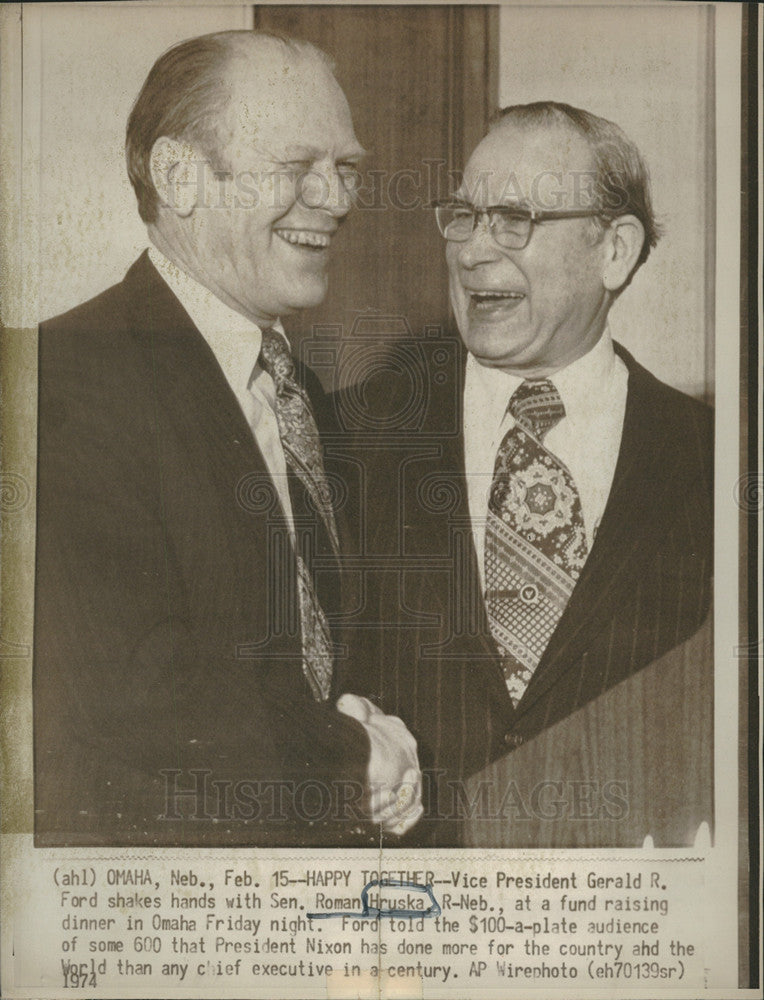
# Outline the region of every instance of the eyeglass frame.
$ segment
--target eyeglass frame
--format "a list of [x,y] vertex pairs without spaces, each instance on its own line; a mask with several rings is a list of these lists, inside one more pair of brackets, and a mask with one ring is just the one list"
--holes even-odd
[[[453,199],[440,199],[430,203],[429,207],[435,210],[436,224],[441,235],[447,242],[466,243],[475,231],[479,218],[494,212],[509,214],[513,213],[518,217],[529,220],[528,236],[523,243],[517,246],[505,246],[496,238],[490,220],[488,220],[488,229],[495,242],[504,249],[524,250],[530,241],[534,225],[546,221],[565,219],[592,217],[608,218],[600,209],[575,209],[541,210],[518,205],[492,205],[481,209],[469,203]],[[461,207],[471,210],[473,221],[471,231],[462,239],[457,239],[446,235],[438,217],[438,208]]]

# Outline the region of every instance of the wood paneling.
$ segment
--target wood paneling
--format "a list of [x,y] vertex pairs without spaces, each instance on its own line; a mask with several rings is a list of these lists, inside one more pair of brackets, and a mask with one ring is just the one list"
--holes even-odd
[[[294,344],[302,342],[304,360],[315,365],[328,389],[332,384],[338,337],[350,338],[357,317],[372,312],[379,315],[372,338],[421,337],[427,327],[447,324],[449,312],[443,241],[438,234],[428,202],[450,191],[449,170],[459,170],[482,135],[495,102],[497,37],[494,12],[488,7],[400,6],[266,6],[255,7],[255,27],[279,31],[314,42],[336,59],[336,75],[348,98],[359,140],[369,152],[359,206],[348,220],[334,250],[328,297],[320,307],[289,319],[287,325]],[[334,328],[317,332],[321,343],[313,344],[318,324]]]

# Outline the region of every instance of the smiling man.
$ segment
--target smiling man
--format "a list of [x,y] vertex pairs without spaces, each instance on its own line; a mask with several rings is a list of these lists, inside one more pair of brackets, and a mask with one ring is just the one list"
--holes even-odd
[[356,166],[362,155],[346,100],[323,53],[306,43],[256,32],[229,32],[188,40],[162,55],[151,71],[129,117],[126,146],[128,170],[152,244],[117,287],[40,327],[39,462],[34,684],[37,843],[45,844],[334,843],[364,832],[367,819],[389,831],[404,832],[420,815],[416,745],[402,723],[351,694],[336,700],[332,619],[341,610],[340,535],[318,431],[329,421],[315,376],[292,358],[280,318],[323,300],[331,245],[351,206]]
[[[504,109],[469,160],[457,195],[434,208],[448,263],[451,301],[462,344],[461,363],[449,369],[444,351],[430,351],[420,379],[403,378],[399,395],[387,377],[375,426],[386,427],[374,452],[364,444],[370,549],[387,557],[389,570],[368,574],[369,606],[383,627],[358,629],[355,640],[363,650],[352,662],[367,666],[367,691],[385,710],[400,714],[418,740],[421,765],[430,773],[429,821],[411,834],[442,845],[456,842],[455,818],[475,817],[476,803],[467,801],[463,780],[590,702],[696,633],[707,618],[711,592],[713,423],[710,408],[656,380],[610,337],[608,311],[657,243],[646,169],[635,146],[615,124],[566,105],[546,102]],[[425,399],[408,399],[411,384],[427,384]],[[405,448],[402,442],[413,420],[419,431]],[[523,805],[510,802],[510,815],[521,813]],[[375,398],[373,376],[364,397]],[[385,370],[406,372],[407,361]]]

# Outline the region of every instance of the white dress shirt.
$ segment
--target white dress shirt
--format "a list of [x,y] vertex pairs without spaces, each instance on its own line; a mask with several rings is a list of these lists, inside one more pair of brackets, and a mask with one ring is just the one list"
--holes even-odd
[[[221,301],[214,294],[181,270],[153,245],[149,250],[150,260],[181,304],[210,347],[249,424],[275,486],[290,530],[294,530],[292,509],[288,488],[286,462],[280,437],[275,409],[275,386],[271,377],[257,364],[261,349],[262,333],[259,326]],[[280,333],[289,344],[281,325],[279,321],[271,327]]]
[[[545,447],[566,465],[575,483],[580,497],[588,548],[592,545],[609,496],[621,441],[627,393],[628,372],[622,360],[615,354],[610,333],[607,328],[597,344],[585,355],[550,377],[564,404],[565,416],[544,438]],[[463,428],[469,509],[481,580],[484,589],[484,551],[487,507],[497,450],[504,436],[516,422],[507,409],[510,398],[523,379],[498,369],[483,366],[469,353],[465,373]]]

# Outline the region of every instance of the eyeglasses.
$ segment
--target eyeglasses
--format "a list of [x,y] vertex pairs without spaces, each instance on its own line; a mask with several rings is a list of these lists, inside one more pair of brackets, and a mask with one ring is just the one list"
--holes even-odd
[[536,210],[507,205],[489,206],[482,210],[465,202],[453,201],[437,201],[432,204],[440,232],[447,241],[466,242],[472,234],[480,218],[486,217],[489,230],[497,244],[507,249],[524,249],[529,242],[534,224],[552,220],[602,216],[601,211],[596,209],[584,210]]

